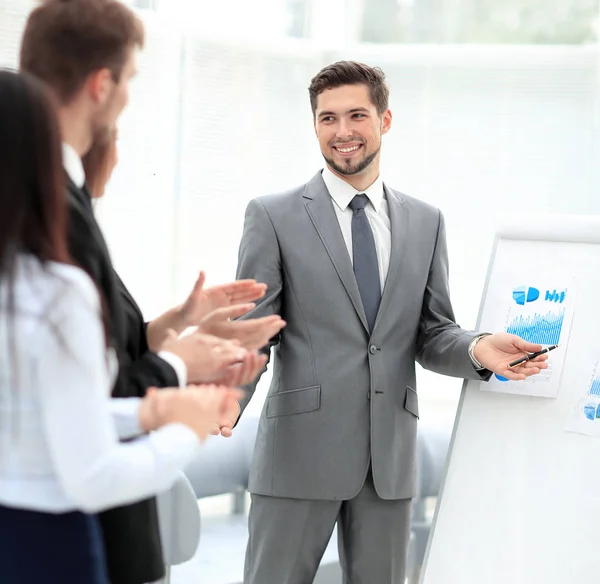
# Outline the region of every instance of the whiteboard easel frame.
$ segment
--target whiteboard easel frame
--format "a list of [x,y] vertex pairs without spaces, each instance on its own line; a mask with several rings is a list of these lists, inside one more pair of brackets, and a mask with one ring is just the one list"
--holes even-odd
[[[505,218],[499,222],[500,226],[496,231],[477,317],[475,330],[479,330],[484,306],[500,240],[514,240],[574,243],[589,243],[600,244],[600,216],[578,215],[531,215],[517,217]],[[428,541],[418,583],[424,584],[430,552],[435,533],[436,526],[445,490],[448,473],[452,460],[456,436],[460,422],[464,402],[470,380],[464,380],[454,422],[446,461]]]

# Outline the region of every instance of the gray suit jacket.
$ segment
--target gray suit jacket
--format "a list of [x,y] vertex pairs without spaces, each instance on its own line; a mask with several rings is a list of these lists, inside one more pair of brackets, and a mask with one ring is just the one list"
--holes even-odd
[[249,486],[251,492],[264,495],[308,499],[349,499],[359,494],[371,461],[375,488],[383,499],[411,498],[414,494],[417,419],[419,415],[415,376],[415,359],[425,367],[442,374],[467,378],[480,378],[468,355],[468,346],[475,333],[464,332],[455,322],[448,289],[448,261],[443,217],[438,209],[385,187],[391,217],[392,247],[389,269],[374,330],[370,335],[349,254],[329,195],[320,172],[306,184],[289,192],[257,198],[248,204],[239,254],[237,278],[254,278],[269,285],[266,295],[249,317],[279,313],[288,324],[272,343],[275,353],[273,378],[260,420]]

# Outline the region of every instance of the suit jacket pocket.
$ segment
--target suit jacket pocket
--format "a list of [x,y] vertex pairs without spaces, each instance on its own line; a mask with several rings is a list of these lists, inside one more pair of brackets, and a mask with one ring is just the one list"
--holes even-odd
[[266,416],[269,418],[280,416],[296,414],[308,412],[316,410],[320,407],[321,386],[310,387],[280,392],[274,394],[268,397]]
[[417,393],[414,389],[407,385],[406,389],[406,393],[404,405],[404,408],[418,418],[419,418],[418,398]]

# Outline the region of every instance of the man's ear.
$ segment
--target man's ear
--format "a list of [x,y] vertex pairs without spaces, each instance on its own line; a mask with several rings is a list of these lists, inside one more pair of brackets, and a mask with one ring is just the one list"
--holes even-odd
[[392,120],[392,114],[390,110],[388,109],[382,116],[381,132],[382,134],[386,134],[391,128]]
[[86,88],[91,98],[96,102],[102,104],[107,100],[111,90],[112,75],[109,69],[104,68],[93,72],[89,75],[86,84]]

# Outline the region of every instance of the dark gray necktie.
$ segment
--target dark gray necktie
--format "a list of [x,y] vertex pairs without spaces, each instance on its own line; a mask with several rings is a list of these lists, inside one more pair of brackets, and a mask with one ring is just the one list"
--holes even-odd
[[378,263],[374,237],[364,208],[368,202],[368,197],[364,194],[357,194],[349,204],[353,212],[352,225],[353,265],[355,275],[370,331],[373,329],[381,298],[381,292]]

